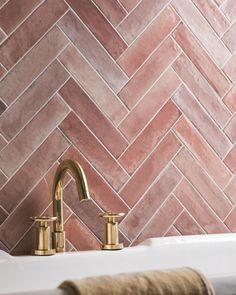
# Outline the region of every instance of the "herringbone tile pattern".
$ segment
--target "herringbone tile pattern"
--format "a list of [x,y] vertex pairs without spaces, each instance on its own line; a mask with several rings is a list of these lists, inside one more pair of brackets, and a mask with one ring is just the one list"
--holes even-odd
[[13,0],[0,0],[0,156],[0,248],[15,254],[29,253],[34,243],[34,226],[29,220],[30,216],[51,213],[51,191],[53,176],[58,163],[64,158],[73,158],[80,162],[86,173],[92,198],[91,202],[80,204],[70,176],[65,189],[65,226],[67,233],[67,246],[69,250],[98,249],[104,234],[104,223],[97,217],[100,211],[112,211],[125,212],[126,216],[120,223],[121,238],[126,245],[134,245],[151,236],[236,232],[236,0]]

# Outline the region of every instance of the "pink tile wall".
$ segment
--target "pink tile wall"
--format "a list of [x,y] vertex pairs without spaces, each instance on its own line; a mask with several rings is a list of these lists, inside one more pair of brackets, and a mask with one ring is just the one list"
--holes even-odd
[[51,186],[56,167],[61,160],[71,158],[77,160],[83,167],[87,176],[92,199],[89,203],[80,204],[71,178],[65,189],[65,228],[67,232],[67,246],[69,250],[98,249],[104,238],[104,223],[98,216],[99,212],[108,211],[126,212],[126,217],[120,222],[120,236],[125,245],[134,245],[150,237],[159,236],[236,232],[236,7],[236,0],[48,0],[0,0],[0,210],[0,248],[13,254],[29,254],[35,243],[35,227],[28,217],[52,212]]

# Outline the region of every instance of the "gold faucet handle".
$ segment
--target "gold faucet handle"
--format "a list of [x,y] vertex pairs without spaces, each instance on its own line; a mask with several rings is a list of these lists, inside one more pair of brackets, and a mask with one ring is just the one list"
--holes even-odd
[[104,218],[107,219],[106,226],[106,240],[105,244],[103,244],[101,248],[104,250],[119,250],[123,248],[123,243],[119,243],[119,237],[118,222],[115,220],[118,218],[124,217],[125,213],[114,213],[106,212],[104,213],[100,213],[99,216]]
[[124,213],[117,213],[106,212],[102,213],[99,213],[99,216],[104,218],[108,218],[106,219],[111,222],[116,222],[116,218],[120,218],[124,216],[126,214]]
[[37,222],[39,222],[39,225],[42,226],[47,226],[47,222],[51,222],[56,220],[57,219],[56,217],[46,216],[37,216],[33,217],[30,217],[31,220]]
[[30,219],[38,223],[39,227],[38,228],[38,236],[37,245],[38,243],[37,249],[33,250],[33,253],[36,255],[46,256],[47,255],[51,255],[55,254],[55,249],[52,249],[51,242],[51,232],[48,222],[51,222],[56,221],[57,218],[55,217],[45,216],[41,216],[39,217],[31,217]]

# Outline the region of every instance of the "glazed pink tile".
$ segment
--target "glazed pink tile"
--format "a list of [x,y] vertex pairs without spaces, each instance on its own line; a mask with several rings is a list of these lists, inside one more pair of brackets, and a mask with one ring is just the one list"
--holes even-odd
[[136,103],[149,89],[153,84],[160,76],[164,71],[174,60],[180,52],[180,50],[177,46],[172,40],[169,36],[162,44],[151,56],[148,60],[135,74],[131,79],[119,93],[119,96],[126,105],[130,108],[134,107]]
[[79,86],[73,79],[70,79],[59,92],[62,97],[77,114],[87,126],[116,158],[124,151],[128,144],[123,136],[97,107],[90,99],[84,91]]
[[209,23],[214,30],[215,30],[219,37],[222,36],[225,31],[229,28],[230,24],[230,23],[225,16],[221,11],[221,9],[211,0],[193,0],[193,2],[198,8]]
[[119,64],[126,73],[130,76],[141,66],[150,55],[161,43],[169,34],[179,22],[180,20],[176,13],[168,6],[151,24],[132,44],[121,56],[118,60]]
[[120,193],[129,206],[133,207],[135,204],[142,196],[147,190],[157,177],[165,168],[170,161],[177,152],[181,145],[177,139],[172,133],[168,133],[166,136],[150,155],[133,175],[122,189]]
[[128,175],[122,167],[115,160],[111,155],[103,146],[101,143],[82,122],[75,114],[71,112],[64,121],[60,124],[60,128],[63,132],[72,142],[85,156],[89,161],[93,163],[93,166],[100,172],[117,192],[121,187],[128,179]]
[[206,79],[213,88],[221,97],[228,91],[230,87],[230,83],[227,79],[224,74],[216,65],[211,59],[205,50],[201,46],[196,38],[187,28],[184,24],[180,24],[173,34],[174,37],[177,42],[185,53],[201,73]]
[[68,42],[67,38],[64,35],[57,27],[54,27],[16,66],[0,81],[0,95],[3,100],[8,104],[12,103],[16,98],[16,97],[22,93],[45,68],[58,54],[66,45]]
[[[26,17],[39,5],[44,1],[42,0],[22,0],[20,1],[8,1],[8,2],[0,11],[0,27],[8,34],[10,34]],[[1,2],[6,2],[5,0],[4,1],[0,1],[0,7],[2,4]]]
[[147,191],[143,197],[137,204],[129,213],[123,220],[120,225],[122,231],[129,239],[133,240],[139,234],[155,213],[163,204],[169,195],[179,182],[181,178],[181,176],[177,169],[171,164],[164,172],[158,180],[154,182],[153,186]]
[[3,114],[0,119],[0,130],[4,137],[9,140],[13,138],[35,115],[44,105],[46,103],[50,100],[52,96],[68,78],[69,76],[68,74],[57,61],[54,61],[32,84]]
[[222,189],[224,188],[231,178],[231,174],[227,168],[203,138],[197,131],[190,122],[188,122],[183,116],[177,123],[174,128],[176,134],[186,146],[194,155],[198,160],[200,164],[209,174]]
[[[210,178],[199,164],[191,155],[185,148],[175,157],[174,162],[178,168],[188,180],[201,195],[203,198],[221,219],[225,218],[232,208],[232,205],[224,194],[215,183]],[[198,220],[198,218],[195,219]]]
[[67,2],[80,18],[92,32],[104,47],[111,55],[116,60],[128,46],[126,44],[113,27],[106,19],[100,11],[95,6],[92,1],[84,0],[67,0]]
[[[4,42],[0,48],[0,60],[3,65],[8,69],[9,69],[30,49],[54,24],[67,10],[67,6],[63,0],[57,0],[57,6],[54,0],[48,0],[43,3],[22,25],[13,32],[8,39]],[[11,18],[9,14],[6,19]],[[0,12],[0,20],[1,18],[1,10]],[[13,0],[8,3],[14,2]],[[33,26],[34,30],[31,29]],[[6,5],[4,8],[8,6]]]
[[145,159],[151,152],[152,150],[160,141],[170,129],[179,117],[180,113],[179,111],[173,103],[173,102],[169,101],[157,114],[152,120],[138,136],[126,150],[119,159],[119,161],[124,168],[131,174],[136,170]]
[[136,106],[132,109],[119,126],[119,128],[122,132],[131,142],[145,126],[149,121],[163,105],[164,105],[181,83],[178,77],[170,67],[153,86]]
[[111,88],[115,93],[119,92],[122,87],[126,84],[128,79],[126,75],[111,57],[109,53],[106,50],[90,32],[83,22],[73,13],[70,11],[58,22],[59,26],[64,32],[67,36],[94,68],[98,72]]
[[175,191],[175,195],[181,203],[185,207],[204,230],[207,234],[218,233],[225,233],[229,232],[229,230],[209,207],[205,201],[201,197],[195,189],[184,179],[180,184]]
[[221,127],[225,126],[226,123],[230,117],[230,113],[222,102],[221,100],[212,88],[207,81],[201,74],[191,61],[187,58],[185,54],[181,54],[179,58],[176,60],[172,66],[175,71],[189,88],[194,95],[198,100],[201,103],[211,116],[218,124]]
[[232,144],[228,138],[218,127],[215,123],[210,117],[202,108],[200,104],[195,99],[183,84],[173,96],[173,99],[178,106],[186,116],[193,124],[205,139],[222,159],[226,155],[230,149]]

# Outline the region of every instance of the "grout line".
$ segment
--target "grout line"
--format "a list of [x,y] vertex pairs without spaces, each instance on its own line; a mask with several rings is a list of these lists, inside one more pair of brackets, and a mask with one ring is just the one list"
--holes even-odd
[[[7,110],[12,107],[12,105],[16,103],[25,92],[28,91],[28,90],[38,78],[40,78],[45,72],[53,63],[53,62],[57,60],[57,58],[61,53],[68,45],[67,43],[63,48],[51,61],[37,76],[27,87],[27,88],[22,91],[15,99],[10,105],[9,103]],[[8,143],[8,144],[12,142],[21,132],[35,117],[42,109],[42,108],[46,106],[46,105],[49,101],[48,99],[48,102],[39,110],[33,116],[21,129],[21,130],[16,133],[10,140],[7,139],[1,134],[3,137]],[[1,151],[3,150],[8,147],[6,145]],[[54,96],[56,93],[55,91]]]
[[[188,120],[200,136],[211,151],[219,158],[223,161],[232,147],[232,144],[229,150],[224,157],[221,158],[217,153],[214,148],[210,145],[206,139],[202,134],[200,130],[195,125],[191,120],[174,100],[171,99],[172,101],[184,117],[184,118]],[[181,78],[182,84],[176,89],[175,93],[179,90],[182,85],[183,85],[188,89],[190,93],[195,99],[199,104],[202,110],[205,111],[206,114],[209,114],[208,113],[202,105],[194,95],[188,87],[183,81]],[[216,123],[213,125],[218,125],[215,127],[219,126],[214,120],[209,113],[210,120],[211,118],[214,123]],[[227,136],[223,131],[223,130],[218,127],[218,128],[221,132],[223,134],[227,137]],[[228,171],[232,176],[232,173],[229,168]],[[232,119],[232,118],[233,117],[229,118],[228,122]],[[173,93],[172,97],[174,95]]]
[[[41,0],[41,2],[35,6],[35,8],[28,14],[27,15],[21,22],[19,22],[17,26],[8,34],[4,31],[7,36],[7,38],[10,38],[21,25],[36,11],[45,1],[46,0]],[[9,2],[11,1],[7,1],[3,6],[4,6]],[[2,7],[1,8],[2,10]]]
[[[92,236],[100,243],[102,243],[102,242],[98,236],[96,236],[96,235],[93,231],[81,218],[81,217],[74,213],[76,212],[72,211],[72,216],[75,216],[79,221],[82,225],[83,226],[87,229]],[[76,250],[78,249],[76,248],[75,248]]]
[[1,190],[9,180],[11,177],[6,174],[2,169],[2,167],[0,167],[0,172],[5,176],[7,180],[0,188]]
[[[224,188],[221,188],[214,179],[208,171],[206,166],[206,168],[205,169],[204,165],[200,165],[201,160],[199,160],[197,156],[193,150],[189,148],[188,147],[182,139],[175,130],[171,130],[182,144],[183,146],[190,154],[194,159],[194,160],[198,166],[202,169],[204,173],[211,181],[215,186],[231,204],[231,205],[233,204],[231,200],[229,198],[224,192]],[[228,168],[224,163],[224,166],[231,176],[229,181],[231,181],[233,175],[232,173]],[[210,148],[215,155],[219,158],[212,148],[211,148],[207,142],[205,142]],[[197,133],[199,134],[199,132],[193,124],[191,124]],[[205,140],[200,133],[201,138],[205,141]],[[188,121],[189,119],[184,116],[184,118]],[[222,161],[221,162],[222,164]]]
[[151,90],[155,85],[155,84],[159,82],[159,81],[171,67],[172,70],[172,64],[178,59],[181,54],[180,52],[174,59],[164,70],[150,86],[146,91],[137,101],[131,109],[129,109],[129,114],[128,112],[120,122],[118,125],[118,127],[124,122],[129,115],[137,106],[145,97]]
[[[130,206],[123,200],[119,194],[113,187],[99,171],[94,165],[94,163],[90,162],[90,160],[82,152],[70,139],[60,128],[58,128],[59,130],[71,145],[82,157],[88,164],[88,165],[92,167],[92,168],[109,187],[122,202],[130,209]],[[120,167],[125,171],[121,165]]]
[[[215,66],[224,77],[231,86],[231,83],[227,76],[225,74],[222,70],[220,66],[219,67],[213,59],[212,56],[198,38],[192,31],[189,27],[185,22],[183,19],[174,8],[172,5],[171,6],[181,19],[184,25],[188,30],[194,38],[196,42],[203,51],[204,52],[206,53],[209,58],[209,59]],[[232,54],[221,40],[222,45],[226,48],[229,54],[232,55]],[[185,51],[181,50],[187,55],[188,56],[185,52]],[[177,43],[177,44],[179,43],[175,40]],[[219,40],[218,36],[217,37]],[[181,49],[181,46],[180,47]]]
[[[3,75],[3,77],[6,76],[6,75],[8,72],[7,68],[1,63],[0,62],[1,67],[7,72]],[[2,79],[2,78],[1,77],[1,79]]]
[[[47,176],[49,172],[52,168],[57,162],[57,160],[51,164],[45,172],[37,181],[31,188],[27,194],[23,197],[14,209],[10,212],[8,217],[9,217],[14,214],[14,213],[28,197],[37,187],[44,178],[47,177]],[[66,153],[70,146],[68,146],[62,153],[60,156],[61,157]],[[45,212],[51,204],[51,201],[50,203],[43,212]],[[2,225],[4,224],[6,220],[1,224]]]
[[[109,58],[114,64],[122,73],[128,80],[128,77],[126,73],[124,71],[112,56],[109,52],[99,40],[92,32],[83,21],[79,16],[73,9],[74,8],[70,7],[70,10],[75,16],[82,24],[83,26],[90,36],[92,36],[92,37],[103,50],[107,55]],[[80,53],[93,68],[97,71],[95,68],[90,62],[78,48],[78,49]],[[77,48],[77,47],[71,39],[67,36],[71,41],[72,44]]]
[[[95,4],[93,0],[90,0],[95,7],[101,14],[109,24],[114,31],[120,38],[125,44],[126,46],[130,46],[129,45],[123,37],[116,28],[104,14],[100,9],[97,4]],[[93,29],[90,29],[89,25],[86,24],[82,19],[76,12],[67,2],[67,0],[65,0],[68,5],[70,8],[76,15],[81,21],[83,24],[96,39],[104,48],[111,57],[115,60],[109,52],[105,47],[105,45],[103,45],[95,35],[92,30]]]
[[[166,105],[171,99],[172,102],[171,98],[175,92],[179,89],[180,85],[170,94],[172,95],[168,96],[161,106],[157,109],[155,113],[147,122],[142,129],[138,132],[137,133],[135,137],[130,141],[129,140],[129,145],[127,147],[120,155],[117,159],[118,161],[123,156],[130,147],[139,137],[151,123],[158,114]],[[118,127],[119,129],[119,126]]]
[[[59,28],[61,31],[66,37],[69,40],[70,44],[69,42],[68,46],[73,46],[73,47],[78,53],[88,66],[99,78],[111,92],[122,105],[122,107],[123,105],[128,112],[129,110],[122,100],[119,97],[114,91],[108,84],[100,74],[91,64],[80,51],[76,46],[69,38],[61,28],[59,26]],[[87,93],[87,91],[82,86],[80,81],[71,73],[70,73],[68,69],[63,65],[73,78],[80,84],[83,90]]]
[[[146,194],[147,194],[149,190],[151,190],[154,185],[163,177],[163,175],[170,166],[174,164],[172,162],[181,149],[181,147],[180,147],[170,160],[167,164],[160,172],[155,178],[148,188],[145,191],[139,199],[133,206],[131,209],[133,211],[136,206],[140,203],[142,199],[144,199]],[[128,215],[122,220],[122,224],[126,218]],[[171,132],[166,133],[168,134]],[[130,210],[129,214],[131,212]]]
[[[33,151],[29,153],[18,167],[17,166],[13,174],[9,176],[9,178],[8,180],[1,189],[7,185],[7,184],[16,174],[23,166],[31,157],[38,149],[48,138],[53,132],[56,128],[55,128],[48,132],[48,133],[43,140],[39,143],[37,147],[33,149]],[[62,121],[66,118],[69,112],[67,113],[63,116],[63,118],[56,124],[59,125],[60,125]],[[5,148],[6,148],[9,146],[7,145]]]
[[[60,93],[59,93],[60,89],[57,94],[73,113],[77,115],[77,116],[84,124],[93,134],[96,139],[104,145],[111,155],[113,155],[111,151],[109,151],[109,150],[102,141],[88,126],[77,112],[73,109],[72,108],[67,102],[64,98]],[[124,139],[125,143],[128,145],[129,143],[122,133],[113,123],[110,119],[110,118],[106,116],[106,114],[102,112],[102,111],[96,104],[89,95],[88,96],[92,103],[94,103],[94,104],[102,114],[109,122],[112,126],[114,128],[116,128],[116,130],[120,136]],[[70,76],[67,80],[66,82],[71,79],[75,80]],[[116,160],[117,162],[117,158],[114,156],[113,156]],[[61,86],[60,90],[62,88]],[[85,94],[87,94],[86,91]]]
[[[8,69],[8,73],[10,73],[24,58],[38,45],[51,30],[56,27],[58,28],[57,24],[58,20],[59,22],[69,10],[69,9],[59,18],[58,19],[52,26],[51,25],[40,38],[36,40],[36,42],[23,54],[12,67]],[[0,83],[1,82],[6,75],[5,75],[0,79]]]
[[155,151],[169,135],[171,132],[171,130],[165,133],[165,134],[161,139],[151,150],[148,154],[142,161],[136,169],[130,174],[129,173],[122,165],[122,167],[127,173],[129,175],[129,179],[122,185],[118,192],[121,193],[121,192],[127,184],[136,174],[148,160],[152,155]]
[[6,2],[1,5],[0,8],[1,10],[9,1],[10,0],[6,0]]
[[[112,158],[123,171],[126,172],[123,167],[118,163],[116,158],[115,157],[108,149],[103,143],[89,127],[84,123],[78,115],[78,114],[73,111],[72,111],[75,116],[76,116],[79,121],[81,121],[81,122],[85,128],[89,130],[89,131],[98,142]],[[84,154],[85,153],[81,151],[79,147],[78,148],[83,155],[87,158],[86,154],[85,156]],[[60,129],[62,133],[66,135],[68,137],[63,131],[63,130]],[[129,176],[128,173],[126,173],[127,175],[128,176]],[[73,143],[73,145],[77,145],[75,144]],[[58,126],[60,125],[59,123]]]
[[[182,21],[182,22],[188,29],[194,37],[198,42],[201,48],[206,52],[207,52],[210,59],[222,73],[221,66],[217,64],[212,55],[202,42],[195,34],[188,24],[178,12],[173,6],[171,3],[170,5],[174,10],[180,18]],[[205,20],[206,22],[206,23],[209,27],[209,28],[212,32],[212,33],[222,45],[224,47],[228,54],[232,54],[225,44],[224,43],[219,37],[215,31],[214,31],[210,25],[208,25],[208,22],[205,17],[203,17],[204,19],[203,24]],[[199,12],[201,16],[203,15]],[[196,7],[194,4],[193,5]],[[196,9],[198,10],[197,7]]]
[[222,221],[224,223],[230,215],[232,212],[233,211],[235,210],[235,205],[234,203],[231,209],[226,216]]
[[[236,22],[236,17],[231,23],[230,21],[230,26],[229,27],[226,31],[221,38],[221,41],[222,39],[227,32],[230,31],[235,24]],[[235,51],[234,49],[234,52],[232,52],[228,49],[230,48],[227,48],[231,54],[232,55]],[[222,42],[224,43],[223,40]],[[227,47],[226,44],[225,46]]]
[[[1,101],[2,105],[3,103],[6,108],[7,109],[8,107],[8,106],[4,100],[0,97],[0,103]],[[0,115],[0,119],[1,117],[5,112],[6,110],[4,110],[4,112]]]
[[[167,229],[162,236],[162,237],[166,237],[165,236],[171,228],[171,227],[175,227],[175,223],[178,219],[183,213],[185,211],[185,207],[182,207],[182,205],[179,201],[175,196],[176,195],[173,195],[174,199],[181,205],[182,209],[181,211],[176,217],[172,223]],[[176,228],[176,229],[178,233],[179,231],[180,235],[182,235],[179,230]]]
[[0,241],[0,246],[2,244],[8,251],[9,254],[10,252],[10,248],[7,246],[6,245],[1,239]]
[[[114,31],[121,39],[125,44],[128,48],[129,45],[123,37],[119,32],[119,31],[116,30],[116,26],[114,26],[111,22],[106,16],[96,3],[95,4],[94,0],[90,0],[95,7],[107,21]],[[89,27],[89,26],[86,25],[85,22],[83,22],[84,26],[85,24],[87,28],[91,31],[94,36],[95,36],[95,35]],[[104,47],[106,50],[105,46]],[[81,20],[82,22],[82,19]]]
[[[220,123],[218,123],[208,110],[208,107],[204,106],[202,102],[198,99],[199,95],[197,96],[188,85],[176,71],[172,66],[172,69],[176,74],[181,81],[182,83],[187,89],[193,97],[204,110],[205,113],[209,115],[209,116],[212,120],[217,125],[220,130],[222,130],[222,126],[224,126],[224,124],[220,125]],[[216,96],[217,102],[218,102],[220,107],[226,111],[228,111],[228,109],[222,101],[222,100],[209,83],[206,79],[197,68],[185,53],[184,52],[184,57],[191,63],[204,81],[206,82],[208,86],[213,92]],[[229,110],[229,116],[231,116],[231,112]]]
[[[232,203],[233,204],[234,204],[231,200],[231,199],[227,194],[225,191],[230,184],[233,180],[236,175],[232,174],[231,178],[229,180],[225,186],[224,186],[222,190],[224,193],[229,199]],[[224,165],[228,168],[226,164]]]
[[[179,85],[163,103],[157,110],[153,116],[148,120],[144,126],[135,136],[130,142],[128,138],[127,138],[129,145],[122,153],[118,158],[118,161],[121,157],[137,139],[141,134],[148,126],[155,117],[171,98],[181,85]],[[120,130],[120,126],[130,115],[135,108],[142,102],[145,97],[152,89],[162,78],[166,73],[168,71],[171,69],[172,69],[171,64],[162,72],[162,73],[157,79],[150,87],[146,92],[137,102],[132,109],[122,120],[117,127],[125,137],[126,137],[124,133]]]
[[129,11],[127,11],[125,7],[124,7],[122,3],[120,3],[120,0],[117,1],[121,4],[122,8],[123,6],[124,8],[127,12],[127,14],[116,27],[117,28],[128,18],[131,13],[133,13],[134,10],[140,5],[143,0],[139,0],[139,2]]
[[42,70],[26,87],[27,88],[23,89],[21,93],[17,96],[15,98],[8,106],[8,108],[20,98],[32,85],[48,68],[57,58],[66,48],[69,44],[68,42],[59,52],[59,53],[55,55],[56,56],[52,58],[52,59]]
[[221,100],[224,106],[228,109],[231,114],[231,116],[234,112],[229,109],[229,108],[224,101],[225,97],[230,94],[230,91],[231,93],[234,89],[235,88],[236,90],[236,83],[232,85],[231,86],[223,96],[222,96]]
[[129,12],[120,1],[121,0],[117,0],[118,3],[123,9],[126,13],[127,14],[129,14]]
[[1,42],[1,44],[5,42],[5,41],[8,37],[7,33],[1,28],[3,27],[0,27],[0,32],[3,32],[1,33],[5,36],[4,37],[1,41],[0,44]]
[[9,217],[10,213],[2,206],[4,205],[0,205],[0,207]]
[[[25,128],[30,124],[37,115],[41,112],[43,108],[45,108],[48,103],[52,100],[55,95],[57,95],[57,93],[66,83],[69,79],[71,77],[68,77],[53,93],[50,97],[48,97],[47,101],[44,102],[44,104],[42,104],[32,116],[21,128],[10,140],[8,143],[8,144],[14,140],[22,131]],[[7,110],[9,110],[10,107],[9,106]],[[17,102],[20,100],[18,99],[16,102]],[[5,148],[4,146],[3,150]],[[63,101],[64,103],[64,100]]]
[[[195,96],[182,79],[181,78],[182,84],[188,91],[200,108],[203,113],[204,113],[214,126],[218,130],[220,131],[221,135],[231,143],[231,147],[230,148],[232,147],[232,143],[231,142],[226,135],[219,126],[217,122],[211,116],[208,112],[206,108],[202,106],[202,105]],[[174,103],[183,114],[187,117],[192,124],[197,129],[204,139],[208,142],[206,138],[202,135],[202,131],[198,129],[198,128],[194,122],[186,115],[184,110],[174,101],[173,101]],[[221,160],[225,157],[218,154],[215,150],[215,148],[208,143],[208,144],[215,152]],[[228,152],[227,150],[227,152],[226,155]]]
[[[29,227],[22,235],[18,241],[11,247],[10,251],[12,252],[20,243],[28,233],[35,225],[35,222],[32,222],[32,223]],[[41,212],[40,216],[45,214],[43,213],[51,206],[52,202],[52,200],[47,207]]]
[[222,133],[223,131],[225,135],[232,143],[233,145],[233,143],[229,137],[224,131],[233,119],[235,116],[235,112],[233,113],[231,113],[231,115],[227,121],[225,123],[222,128]]
[[[70,76],[70,80],[71,78],[76,84],[78,83],[80,88],[81,88],[84,93],[88,96],[91,101],[95,106],[109,122],[113,127],[117,129],[117,131],[119,134],[125,141],[128,145],[128,141],[121,131],[120,131],[114,123],[109,117],[102,109],[92,97],[84,88],[80,81],[75,78],[72,73],[69,72],[69,71],[62,62],[58,59],[57,60],[65,70]],[[69,104],[67,104],[70,108]],[[64,97],[63,100],[64,102]]]
[[[142,36],[153,24],[160,16],[164,11],[164,10],[168,8],[168,5],[166,5],[158,14],[158,15],[154,17],[154,18],[145,28],[142,32],[142,33],[137,36],[134,40],[135,41],[131,42],[126,50],[124,50],[117,60],[119,63],[119,61],[123,55],[125,55],[128,50],[129,52],[129,50]],[[137,72],[143,65],[146,61],[162,44],[173,32],[178,26],[182,21],[181,22],[181,18],[179,21],[173,28],[165,37],[153,50],[146,59],[144,63],[140,66],[139,67],[129,78],[133,77]],[[174,13],[175,11],[171,8]]]
[[[174,191],[173,193],[174,197],[175,197],[184,209],[184,212],[188,212],[186,213],[190,215],[190,216],[195,222],[204,233],[207,234],[206,230],[202,227],[196,219],[191,213],[188,209],[187,211],[186,205],[185,207],[183,204],[178,198],[175,193]],[[186,179],[186,177],[182,175],[182,180],[185,179]],[[175,166],[175,163],[174,165],[176,168],[176,169],[180,170]],[[182,234],[179,230],[178,231]]]
[[[227,30],[227,29],[222,33],[220,34],[222,35],[218,34],[218,33],[214,28],[208,19],[204,14],[204,13],[201,9],[201,8],[197,6],[197,4],[193,1],[192,3],[199,12],[201,15],[206,21],[211,28],[216,34],[219,39],[221,39],[221,38]],[[214,5],[215,3],[216,8],[219,12],[219,13],[226,22],[227,20],[229,27],[230,25],[230,23],[228,19],[221,10],[220,7],[218,7],[216,3],[213,2]]]
[[168,231],[165,233],[163,237],[169,237],[165,235],[167,234],[169,230],[171,230],[172,227],[179,235],[179,236],[183,236],[183,235],[177,228],[173,223],[173,225],[169,227]]
[[[178,167],[174,162],[172,162],[175,167],[180,173],[189,184],[199,196],[203,200],[206,205],[207,203],[207,207],[211,209],[209,210],[212,211],[219,221],[220,220],[222,222],[221,218],[218,215],[212,207],[209,202],[201,193],[197,187],[193,184],[192,183],[188,178]],[[231,205],[233,204],[226,195],[225,195],[223,191],[221,191],[225,197],[229,202],[230,206]],[[186,148],[184,147],[181,148],[180,152]],[[205,170],[201,167],[204,171],[205,173]],[[194,159],[196,158],[193,155]],[[191,155],[193,154],[189,151],[191,154]],[[209,178],[211,179],[210,175]]]
[[[177,28],[180,25],[181,21],[177,23],[169,33],[169,34],[165,36],[162,40],[150,53],[146,58],[142,64],[138,67],[133,74],[129,76],[129,80],[130,80],[147,64],[154,55],[167,40],[168,39],[172,39],[170,40],[174,41],[171,35]],[[180,49],[180,51],[182,51],[181,47],[175,42],[174,42]],[[123,51],[122,55],[129,49],[132,47],[128,47],[126,51],[124,52]],[[128,81],[127,83],[120,91],[130,82]],[[117,60],[118,62],[120,61],[118,60]],[[179,53],[178,56],[180,55]]]
[[[160,137],[158,142],[155,145],[149,152],[144,159],[141,160],[141,162],[139,162],[139,166],[132,172],[131,173],[127,172],[132,176],[134,174],[135,174],[139,167],[143,165],[145,161],[154,151],[162,142],[163,140],[166,136],[168,134],[172,131],[172,128],[179,119],[181,117],[181,113],[180,115],[172,125],[166,130],[165,134]],[[172,99],[168,98],[163,105],[157,112],[153,117],[148,123],[145,128],[141,131],[135,139],[134,142],[133,140],[119,157],[117,160],[118,160],[119,162],[122,157],[136,141],[143,133],[145,130],[152,122],[155,118],[163,109],[168,103],[168,102]]]
[[231,24],[233,22],[234,22],[234,20],[232,21],[229,17],[228,15],[227,17],[227,13],[222,10],[224,9],[222,9],[224,4],[225,4],[226,1],[223,2],[223,3],[218,6],[219,5],[215,4],[219,7],[218,8],[225,17],[229,22]]
[[228,62],[230,62],[231,59],[235,56],[236,52],[234,50],[234,53],[233,51],[228,59],[227,58],[224,64],[222,65],[221,70],[228,79],[233,87],[234,81],[231,81],[231,80],[228,76],[226,72],[225,72],[223,68],[225,67]]
[[[176,188],[179,184],[181,182],[182,178],[181,177],[179,181],[177,181],[177,182],[173,189],[166,197],[161,204],[152,215],[148,220],[147,223],[146,223],[135,237],[132,242],[132,245],[138,238],[145,230],[154,218],[156,215],[164,206],[168,201],[172,193]],[[167,168],[162,170],[166,170],[162,172],[164,173],[171,165],[173,163],[170,161],[167,167],[165,167]]]

